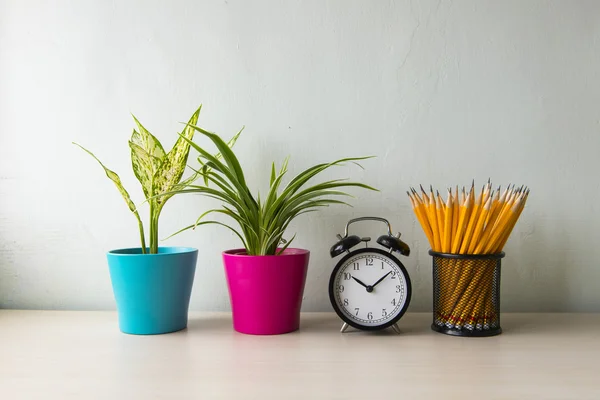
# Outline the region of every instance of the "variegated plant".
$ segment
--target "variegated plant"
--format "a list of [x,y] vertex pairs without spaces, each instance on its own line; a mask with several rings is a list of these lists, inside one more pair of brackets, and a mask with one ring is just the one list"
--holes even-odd
[[[283,236],[291,221],[301,214],[308,213],[333,204],[348,204],[334,197],[349,196],[339,188],[354,187],[377,190],[362,183],[348,181],[343,179],[331,180],[306,187],[309,181],[317,175],[332,167],[342,165],[348,162],[356,163],[369,157],[344,158],[328,163],[319,164],[307,169],[295,177],[280,191],[280,187],[287,172],[288,158],[284,162],[277,173],[274,162],[271,169],[270,189],[263,201],[258,195],[256,199],[247,185],[240,163],[232,150],[219,136],[196,126],[187,125],[211,140],[222,156],[222,161],[186,137],[182,136],[199,154],[200,169],[196,172],[202,175],[205,181],[205,186],[190,184],[175,191],[177,193],[199,193],[222,201],[223,206],[203,213],[195,223],[184,228],[177,233],[205,224],[216,224],[224,226],[234,232],[242,242],[248,255],[278,255],[288,247],[294,238],[286,241]],[[219,221],[205,221],[204,217],[211,213],[220,213],[232,218],[239,226],[239,230]]]
[[[144,227],[136,206],[116,173],[109,169],[91,152],[78,144],[74,143],[93,157],[103,168],[108,178],[112,180],[126,202],[130,210],[134,215],[138,222],[142,252],[153,254],[158,253],[158,226],[160,214],[167,200],[173,196],[173,191],[193,183],[199,177],[199,171],[182,181],[182,177],[185,170],[192,139],[195,131],[193,127],[197,122],[201,109],[201,105],[189,120],[172,149],[167,154],[159,140],[154,136],[133,116],[138,129],[134,129],[129,143],[132,165],[134,173],[141,185],[146,201],[149,205],[149,248],[146,247]],[[239,133],[229,141],[228,146],[232,146],[237,139]],[[220,154],[213,157],[220,158]]]

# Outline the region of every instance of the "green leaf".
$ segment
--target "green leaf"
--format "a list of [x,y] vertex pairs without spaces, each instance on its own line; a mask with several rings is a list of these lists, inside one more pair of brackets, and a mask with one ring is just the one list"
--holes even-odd
[[271,183],[270,188],[265,204],[265,209],[269,209],[274,201],[277,199],[278,190],[281,182],[284,176],[287,172],[287,162],[285,162],[279,174]]
[[[198,145],[190,140],[184,138],[194,149],[200,153],[200,156],[207,160],[207,166],[208,165],[226,178],[236,190],[239,197],[253,217],[254,218],[258,218],[258,206],[256,201],[251,194],[245,182],[241,182],[235,172],[228,165],[224,164],[215,156],[214,156]],[[209,137],[218,148],[222,148],[224,144],[226,146],[229,152],[229,158],[235,158],[235,155],[228,148],[225,142],[221,138],[211,133]],[[201,132],[204,131],[199,128],[192,126],[195,129]],[[239,165],[236,158],[235,162]]]
[[[331,167],[348,161],[367,158],[368,157],[362,158],[350,158],[338,160],[327,164],[320,164],[304,171],[295,177],[286,187],[281,195],[271,203],[269,203],[265,213],[265,220],[273,220],[273,215],[279,211],[284,203],[288,203],[293,195],[309,180],[317,174]],[[358,186],[370,189],[374,189],[362,184],[351,184],[345,183],[341,186]],[[344,180],[336,180],[325,182],[335,187],[341,185],[336,183]],[[314,191],[320,188],[317,186],[305,190],[304,192]]]
[[[156,172],[153,177],[153,192],[155,195],[169,192],[179,183],[185,170],[190,148],[189,142],[193,137],[195,130],[190,126],[197,123],[200,112],[202,107],[200,106],[192,116],[180,136],[171,150],[167,153],[161,166]],[[159,205],[163,205],[171,196],[162,196],[156,200]]]
[[[371,157],[344,158],[330,163],[319,164],[306,170],[292,179],[280,194],[279,188],[287,172],[288,158],[283,162],[279,174],[273,162],[270,169],[269,191],[263,201],[254,197],[247,186],[242,168],[235,154],[220,137],[197,126],[191,125],[194,129],[210,139],[220,153],[215,156],[191,140],[186,139],[199,154],[198,161],[200,166],[196,172],[196,176],[202,176],[206,182],[204,187],[189,185],[177,188],[176,193],[200,193],[207,196],[223,200],[223,208],[204,213],[196,223],[201,224],[200,220],[209,213],[219,212],[233,219],[240,227],[239,233],[249,255],[271,255],[280,254],[278,247],[287,228],[291,221],[298,216],[333,204],[350,205],[333,197],[350,195],[336,188],[355,187],[373,190],[370,186],[360,183],[343,180],[333,180],[306,187],[307,182],[318,174],[331,167],[366,159]],[[289,247],[289,241],[284,248]],[[207,189],[210,183],[211,189]]]
[[159,160],[163,159],[165,155],[165,152],[159,140],[154,136],[145,128],[142,125],[138,119],[133,115],[132,116],[138,127],[139,131],[134,130],[132,136],[130,140],[135,144],[139,146],[147,153],[151,156]]
[[200,225],[215,224],[226,227],[227,228],[233,232],[242,242],[242,243],[246,249],[247,247],[246,243],[243,237],[237,230],[230,226],[226,224],[222,223],[218,221],[205,221],[194,224],[185,227],[174,233],[168,237],[162,240],[166,240],[178,234],[190,229],[194,229],[198,226]]
[[296,236],[296,234],[294,234],[292,238],[284,244],[284,245],[276,254],[276,255],[280,255],[281,254],[288,248],[295,238]]
[[132,167],[135,175],[142,186],[143,191],[146,198],[153,196],[153,176],[162,163],[162,160],[148,154],[143,148],[131,141],[128,142],[131,150],[131,157]]
[[320,164],[314,167],[309,168],[303,172],[297,175],[288,185],[285,190],[286,193],[293,193],[297,191],[301,187],[312,178],[318,174],[333,166],[337,166],[347,162],[351,162],[363,160],[368,159],[373,157],[371,155],[366,157],[354,157],[341,159],[328,163]]
[[140,231],[140,235],[142,251],[144,254],[146,250],[143,226],[140,216],[135,205],[131,199],[129,194],[122,184],[120,177],[116,173],[105,166],[93,153],[77,143],[73,142],[72,143],[80,148],[93,157],[101,166],[104,170],[107,176],[115,185],[131,211],[137,219]]
[[222,156],[224,161],[241,185],[245,186],[246,184],[244,175],[242,169],[236,156],[225,142],[217,135],[213,133],[196,126],[192,123],[187,125],[196,130],[202,134],[208,137],[215,145],[219,151]]
[[270,187],[272,187],[274,182],[275,182],[276,176],[275,164],[273,161],[272,165],[270,181]]
[[131,211],[137,214],[136,208],[130,197],[128,192],[123,186],[119,177],[116,173],[105,166],[93,153],[77,143],[71,142],[75,145],[79,147],[94,158],[101,166],[104,170],[107,176],[115,185],[119,191],[126,202],[128,206]]
[[[201,169],[197,170],[191,167],[190,168],[195,172],[191,176],[181,182],[179,186],[185,186],[195,182],[201,175],[204,179],[205,186],[208,186],[209,182],[208,178],[206,174],[210,173],[212,169],[209,165],[203,163],[199,157],[199,161],[201,165]],[[243,128],[235,134],[227,143],[227,147],[231,148],[234,146],[243,130]],[[214,155],[217,159],[221,158],[221,153]]]

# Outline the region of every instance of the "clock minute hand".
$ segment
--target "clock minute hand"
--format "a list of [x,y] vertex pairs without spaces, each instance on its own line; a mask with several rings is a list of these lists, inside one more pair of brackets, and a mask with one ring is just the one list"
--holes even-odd
[[351,276],[353,280],[354,280],[361,285],[366,288],[367,288],[368,285],[367,285],[360,280],[356,278],[353,276]]
[[392,271],[389,272],[382,277],[376,282],[371,286],[374,287],[384,280],[389,274],[391,274]]

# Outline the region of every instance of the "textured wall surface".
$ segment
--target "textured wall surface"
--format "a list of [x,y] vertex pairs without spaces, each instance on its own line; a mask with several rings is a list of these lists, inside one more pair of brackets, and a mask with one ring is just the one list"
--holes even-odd
[[[245,124],[246,128],[236,148],[252,185],[264,192],[268,182],[270,163],[291,155],[291,173],[340,156],[377,155],[361,170],[352,166],[330,172],[327,177],[350,177],[379,187],[380,193],[355,192],[354,208],[335,207],[297,219],[288,234],[298,233],[296,245],[313,251],[303,310],[330,310],[326,284],[333,265],[327,251],[349,218],[365,215],[386,216],[414,250],[404,261],[414,281],[412,311],[431,309],[431,269],[426,238],[416,223],[405,192],[410,185],[431,184],[438,188],[484,182],[528,184],[532,190],[528,205],[507,246],[503,263],[502,302],[504,311],[600,311],[600,185],[596,179],[600,144],[600,3],[593,1],[280,1],[74,1],[0,0],[0,308],[107,309],[115,308],[104,254],[108,249],[138,246],[137,226],[122,199],[94,161],[70,144],[74,139],[93,150],[108,166],[117,171],[137,202],[142,192],[130,169],[127,141],[133,126],[130,111],[169,147],[178,129],[200,103],[204,104],[200,125],[229,137]],[[191,308],[197,310],[226,310],[230,308],[219,252],[240,245],[231,233],[213,225],[180,235],[163,244],[197,246],[200,252]],[[162,214],[161,237],[187,224],[216,202],[200,197],[173,198]],[[382,233],[381,226],[365,224],[356,233],[374,236]]]

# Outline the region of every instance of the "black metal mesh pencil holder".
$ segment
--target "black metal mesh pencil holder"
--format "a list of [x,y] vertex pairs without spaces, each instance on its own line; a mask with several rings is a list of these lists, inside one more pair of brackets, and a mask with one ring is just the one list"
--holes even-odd
[[500,324],[500,283],[501,261],[505,253],[482,255],[466,255],[439,253],[429,250],[433,260],[433,323],[431,327],[434,331],[457,336],[479,337],[499,335],[502,331]]

